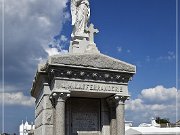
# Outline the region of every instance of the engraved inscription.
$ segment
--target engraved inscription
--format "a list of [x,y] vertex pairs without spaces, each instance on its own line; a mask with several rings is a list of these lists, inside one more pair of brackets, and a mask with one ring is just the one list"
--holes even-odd
[[72,129],[73,133],[77,133],[77,131],[97,131],[98,129],[98,115],[97,113],[89,112],[85,112],[83,113],[72,113],[72,123],[73,121],[72,125],[73,125]]
[[59,89],[61,89],[73,91],[82,91],[95,92],[99,92],[114,93],[119,93],[126,92],[127,90],[127,86],[123,85],[117,85],[109,84],[93,83],[87,82],[89,83],[84,82],[66,81],[61,81],[57,83],[56,87]]

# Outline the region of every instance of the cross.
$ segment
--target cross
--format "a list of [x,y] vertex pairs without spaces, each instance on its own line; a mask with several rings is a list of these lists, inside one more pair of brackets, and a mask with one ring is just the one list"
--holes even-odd
[[99,30],[94,28],[94,25],[92,24],[90,24],[89,28],[86,29],[89,34],[89,39],[90,43],[94,43],[94,34],[99,32]]

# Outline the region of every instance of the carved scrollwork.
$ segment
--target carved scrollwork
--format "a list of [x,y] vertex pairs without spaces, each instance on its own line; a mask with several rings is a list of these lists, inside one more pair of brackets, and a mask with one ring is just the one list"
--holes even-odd
[[58,101],[59,102],[65,102],[67,98],[71,97],[70,96],[70,93],[58,92],[52,92],[52,93],[49,98],[50,99],[53,106],[55,107]]
[[124,104],[125,102],[129,97],[128,96],[114,95],[110,97],[106,99],[106,100],[110,107],[115,107],[115,106],[120,104]]
[[110,75],[108,74],[104,74],[104,76],[106,79],[109,78]]
[[81,71],[80,74],[80,76],[84,76],[85,74],[85,72]]
[[72,73],[72,71],[68,70],[67,73],[67,75],[71,75]]

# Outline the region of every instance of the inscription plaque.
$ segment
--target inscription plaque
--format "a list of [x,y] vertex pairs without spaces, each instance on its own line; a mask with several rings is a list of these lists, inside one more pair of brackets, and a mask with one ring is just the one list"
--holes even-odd
[[73,126],[72,129],[73,127],[72,131],[73,133],[77,133],[77,131],[97,131],[98,129],[98,114],[96,113],[85,112],[83,113],[72,113],[72,119],[73,123],[72,124]]

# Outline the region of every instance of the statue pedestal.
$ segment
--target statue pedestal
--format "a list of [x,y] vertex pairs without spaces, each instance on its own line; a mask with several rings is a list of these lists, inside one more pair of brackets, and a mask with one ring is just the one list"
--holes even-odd
[[93,44],[86,40],[86,38],[82,39],[84,40],[76,39],[70,42],[69,53],[100,53],[100,52],[96,46],[96,45],[94,42]]
[[94,34],[100,32],[96,29],[94,29],[94,25],[92,24],[90,24],[89,28],[86,29],[86,33],[83,33],[85,34],[80,36],[78,35],[77,35],[73,37],[71,43],[70,41],[69,53],[100,53],[100,52],[96,46],[96,44],[94,42]]

